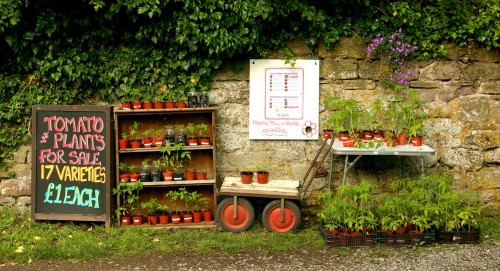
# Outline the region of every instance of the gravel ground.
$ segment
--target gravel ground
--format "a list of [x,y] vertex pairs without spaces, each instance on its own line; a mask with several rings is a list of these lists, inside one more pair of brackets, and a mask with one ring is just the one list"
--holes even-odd
[[493,244],[467,245],[439,245],[434,247],[404,248],[391,248],[385,247],[329,249],[313,250],[306,248],[299,251],[274,254],[259,252],[237,255],[229,255],[216,252],[209,255],[177,254],[168,254],[152,256],[145,256],[139,255],[112,260],[108,259],[82,262],[48,261],[41,261],[25,265],[7,265],[0,266],[0,270],[16,271],[21,270],[45,271],[66,270],[126,271],[195,270],[250,270],[254,271],[265,270],[312,270],[316,271],[327,270],[354,270],[358,271],[369,270],[454,270],[500,270],[500,243]]

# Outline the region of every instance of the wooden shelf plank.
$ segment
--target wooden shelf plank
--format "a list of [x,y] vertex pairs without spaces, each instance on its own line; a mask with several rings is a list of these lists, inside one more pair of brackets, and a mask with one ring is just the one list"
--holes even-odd
[[240,196],[263,197],[270,198],[268,197],[282,198],[286,198],[299,199],[300,196],[298,188],[299,186],[299,181],[291,180],[269,180],[267,184],[260,184],[255,181],[251,184],[242,184],[240,177],[226,177],[219,191],[219,195]]
[[141,225],[120,225],[123,227],[138,227],[142,228],[159,229],[194,229],[211,228],[218,227],[218,226],[217,222],[213,221],[207,222],[203,221],[199,223],[190,222],[192,223],[185,223],[173,224],[170,222],[167,224],[162,224],[150,225],[146,223],[145,223]]
[[[191,180],[187,181],[187,180],[180,181],[176,181],[164,182],[166,181],[158,182],[142,182],[143,187],[164,187],[185,186],[193,186],[210,185],[214,185],[216,181],[215,179],[211,179],[207,180]],[[133,185],[133,183],[128,183],[128,185]]]
[[[150,148],[129,148],[119,149],[118,152],[121,153],[137,153],[156,152],[160,152],[160,149],[157,147],[154,147]],[[197,145],[195,146],[186,146],[181,149],[183,150],[209,150],[213,149],[213,145]],[[172,147],[171,150],[175,150]]]

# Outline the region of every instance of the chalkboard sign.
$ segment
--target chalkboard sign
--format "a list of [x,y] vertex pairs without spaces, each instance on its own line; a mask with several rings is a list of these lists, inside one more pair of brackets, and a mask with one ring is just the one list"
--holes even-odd
[[110,209],[111,202],[110,191],[113,173],[113,166],[110,161],[113,145],[111,141],[111,106],[54,106],[34,105],[32,113],[33,126],[32,153],[32,219],[38,220],[103,221],[108,228],[110,224]]

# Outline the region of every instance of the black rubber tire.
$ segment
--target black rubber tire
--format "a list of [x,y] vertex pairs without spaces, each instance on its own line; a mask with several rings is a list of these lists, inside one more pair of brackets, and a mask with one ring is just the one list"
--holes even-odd
[[234,204],[233,197],[227,197],[221,201],[218,205],[216,212],[216,218],[219,225],[224,229],[231,232],[239,232],[244,231],[250,228],[255,218],[255,212],[253,207],[251,203],[247,199],[240,197],[237,198],[237,206],[238,210],[237,220],[233,219]]
[[[301,213],[299,208],[294,202],[289,200],[285,200],[284,204],[285,208],[285,214],[284,223],[279,222],[279,214],[276,218],[276,215],[280,213],[281,204],[281,200],[273,200],[267,204],[263,211],[262,216],[262,222],[264,226],[267,230],[279,232],[285,232],[297,230],[300,225],[301,221]],[[278,219],[278,220],[273,220],[273,218]]]

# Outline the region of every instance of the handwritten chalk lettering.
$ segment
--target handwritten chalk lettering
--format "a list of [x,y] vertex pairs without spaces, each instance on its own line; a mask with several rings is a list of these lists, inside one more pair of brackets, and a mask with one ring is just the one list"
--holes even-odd
[[102,135],[92,134],[81,135],[73,134],[69,140],[68,135],[64,133],[54,133],[54,143],[53,148],[59,148],[61,145],[63,148],[82,149],[86,149],[102,151],[105,147],[105,143]]
[[61,193],[63,189],[61,184],[56,186],[54,183],[50,183],[47,188],[45,195],[44,203],[55,204],[62,204],[75,205],[84,207],[88,207],[97,209],[101,207],[99,207],[99,197],[100,191],[96,189],[94,190],[87,188],[81,189],[76,186],[69,186],[64,188],[63,200],[61,200]]
[[69,159],[69,164],[74,165],[101,165],[101,161],[99,161],[99,157],[100,153],[98,152],[91,153],[71,151],[68,155]]
[[73,118],[66,118],[58,116],[49,116],[51,117],[46,117],[42,120],[47,124],[47,130],[50,131],[63,132],[61,131],[67,132],[71,131],[77,133],[81,132],[84,133],[91,133],[89,132],[99,133],[103,131],[104,127],[104,122],[102,118],[93,116],[91,117],[78,117],[77,119]]
[[41,151],[40,149],[39,161],[41,164],[44,163],[49,163],[53,164],[55,163],[62,164],[66,164],[66,162],[63,158],[64,154],[64,150],[59,150],[53,151],[50,149],[42,149]]
[[106,167],[95,167],[91,166],[87,167],[63,166],[62,168],[57,165],[41,165],[40,176],[40,180],[50,180],[54,172],[54,168],[57,175],[58,181],[72,181],[83,182],[106,183]]

